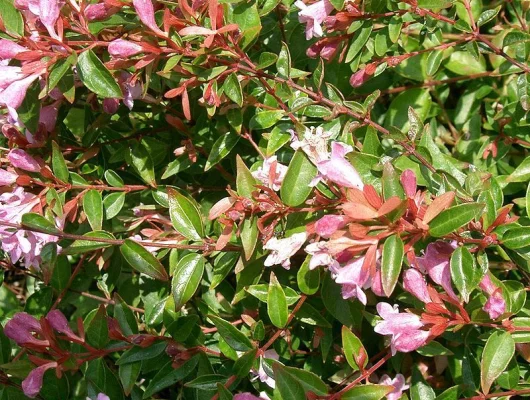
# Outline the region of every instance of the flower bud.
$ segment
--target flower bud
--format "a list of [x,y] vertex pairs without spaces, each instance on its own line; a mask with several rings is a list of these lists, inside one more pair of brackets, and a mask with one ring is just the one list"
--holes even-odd
[[42,23],[47,29],[50,36],[58,40],[61,40],[60,36],[57,33],[55,27],[57,21],[60,15],[60,11],[62,6],[61,0],[39,0],[39,16]]
[[22,103],[25,97],[27,91],[33,82],[37,79],[39,75],[35,74],[15,81],[10,84],[0,94],[0,104],[4,105],[13,109],[17,109]]
[[121,39],[116,39],[109,44],[108,49],[110,55],[114,57],[125,58],[133,56],[143,51],[143,48],[139,44]]
[[90,21],[97,21],[106,19],[117,12],[119,10],[113,7],[109,7],[104,3],[98,3],[96,4],[89,4],[85,9],[84,13],[86,18]]
[[58,310],[52,310],[47,314],[46,319],[49,323],[52,328],[58,332],[66,335],[70,337],[76,336],[69,326],[66,318],[62,312]]
[[151,0],[133,0],[133,5],[142,23],[156,33],[162,36],[167,36],[167,34],[161,30],[159,28],[156,23],[154,9],[154,7]]
[[27,51],[27,49],[10,40],[4,39],[0,39],[0,60],[8,60],[14,58],[17,54],[22,52]]
[[103,100],[103,108],[104,112],[108,114],[112,114],[116,113],[119,107],[119,99],[107,98]]
[[35,398],[41,390],[43,384],[43,380],[44,374],[48,369],[57,367],[57,362],[50,362],[34,369],[33,369],[22,383],[22,388],[25,395],[30,398]]
[[5,186],[10,185],[16,182],[18,176],[14,173],[7,171],[3,169],[0,169],[0,186]]
[[17,168],[27,171],[32,172],[39,172],[41,169],[41,167],[37,161],[25,151],[21,149],[12,149],[7,156],[7,157],[12,165]]

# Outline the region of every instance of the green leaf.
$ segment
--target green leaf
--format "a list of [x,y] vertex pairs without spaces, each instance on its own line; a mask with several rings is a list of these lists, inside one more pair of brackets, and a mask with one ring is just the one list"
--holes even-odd
[[252,349],[253,347],[251,342],[248,337],[239,330],[234,326],[228,322],[216,316],[211,315],[207,317],[209,317],[217,328],[220,335],[226,342],[232,348],[237,351],[242,351],[244,352]]
[[511,30],[504,38],[503,43],[503,47],[514,45],[521,43],[525,43],[530,41],[530,33],[515,30]]
[[444,236],[455,231],[468,223],[478,216],[483,209],[485,205],[474,203],[465,203],[451,207],[443,211],[432,220],[429,224],[429,231],[432,236],[437,237]]
[[114,317],[118,322],[122,331],[125,336],[133,335],[138,333],[138,323],[132,311],[129,307],[117,293],[114,293]]
[[[62,250],[62,254],[79,254],[100,249],[109,247],[113,245],[112,243],[100,242],[99,241],[78,239],[68,247]],[[115,237],[111,233],[104,231],[93,231],[85,234],[82,236],[89,238],[98,238],[111,240],[115,240]]]
[[492,9],[486,10],[480,14],[479,18],[477,20],[477,26],[479,27],[484,25],[495,18],[499,12],[501,10],[502,6],[498,6],[494,9]]
[[527,215],[530,215],[530,185],[528,185],[526,192],[525,201],[526,211]]
[[122,92],[119,86],[112,75],[91,49],[81,53],[78,58],[77,67],[78,74],[80,79],[89,90],[104,98],[113,98],[120,99],[123,97]]
[[85,329],[86,329],[86,335],[90,344],[97,348],[103,348],[107,343],[109,339],[109,335],[108,328],[106,310],[102,304],[93,314],[88,314],[87,319],[89,320],[88,325]]
[[434,400],[436,396],[434,391],[430,385],[426,382],[421,373],[417,365],[413,367],[411,381],[410,394],[411,400]]
[[342,394],[341,400],[378,400],[382,399],[389,393],[393,391],[393,386],[381,385],[367,384],[369,385],[359,385],[349,390]]
[[431,52],[427,58],[427,67],[426,71],[427,75],[432,76],[437,72],[440,66],[443,59],[443,51],[441,50],[436,50]]
[[40,214],[32,213],[27,213],[22,216],[21,221],[22,226],[35,231],[54,235],[52,234],[60,233],[60,231],[56,228],[54,224]]
[[63,252],[57,257],[57,261],[54,269],[53,274],[51,281],[51,285],[56,291],[60,292],[66,288],[70,279],[71,275],[71,265],[64,253]]
[[232,370],[235,375],[241,378],[246,377],[249,373],[255,361],[258,349],[254,348],[254,349],[250,350],[238,358],[235,363]]
[[223,90],[227,97],[235,103],[241,107],[243,103],[243,95],[241,85],[236,74],[232,72],[225,80],[223,86]]
[[258,221],[256,217],[252,217],[250,218],[246,218],[242,223],[240,236],[241,238],[245,260],[249,260],[252,256],[257,245],[258,233],[259,233],[257,223]]
[[131,266],[135,270],[141,273],[143,273],[155,279],[166,281],[169,279],[168,275],[164,267],[157,258],[140,244],[127,238],[120,247],[120,250],[124,258]]
[[306,400],[305,390],[301,383],[297,378],[290,374],[286,371],[285,367],[278,363],[274,363],[273,366],[274,375],[276,387],[280,394],[282,399],[287,400]]
[[175,384],[188,376],[196,367],[199,360],[199,356],[194,356],[176,369],[172,365],[172,360],[163,366],[149,383],[142,397],[144,400],[149,399],[156,393]]
[[230,131],[217,139],[212,147],[205,166],[205,171],[209,170],[227,156],[237,143],[241,136],[234,131]]
[[48,95],[59,83],[64,76],[65,76],[67,72],[71,71],[72,63],[76,63],[77,56],[70,56],[70,57],[59,59],[51,68],[49,75],[45,85],[39,94],[39,98],[41,99]]
[[197,204],[173,188],[168,187],[167,191],[169,202],[169,207],[170,217],[173,225],[178,232],[185,237],[191,240],[200,240],[204,235],[204,226]]
[[[264,303],[268,303],[268,296],[269,284],[257,284],[248,286],[245,290],[252,295]],[[299,300],[300,296],[295,290],[287,286],[282,288],[286,297],[287,305],[292,305]]]
[[345,0],[330,0],[330,2],[338,12],[339,11],[344,7]]
[[164,341],[159,341],[147,347],[142,347],[136,346],[131,348],[122,354],[116,363],[116,365],[123,365],[140,361],[144,361],[156,358],[166,350],[168,344]]
[[459,75],[469,75],[482,73],[487,70],[485,61],[483,57],[478,60],[471,54],[469,52],[461,51],[455,51],[450,55],[448,60],[444,64],[446,69]]
[[482,354],[481,367],[481,386],[484,394],[488,394],[491,386],[495,379],[505,370],[509,363],[515,352],[515,343],[510,333],[506,331],[497,330],[492,333],[488,339]]
[[154,170],[154,164],[149,152],[146,148],[141,142],[137,142],[135,146],[130,150],[130,162],[133,167],[144,181],[151,186],[156,187],[156,180]]
[[124,187],[124,182],[122,178],[114,171],[109,169],[105,171],[104,175],[105,179],[110,186],[117,187]]
[[110,398],[114,400],[124,400],[123,390],[118,379],[106,364],[104,358],[99,358],[89,362],[85,374],[85,378],[88,388],[88,396],[91,398],[96,398],[99,393],[105,393]]
[[175,302],[175,309],[179,310],[190,300],[196,291],[199,285],[203,275],[205,262],[204,258],[200,254],[190,253],[180,259],[175,269],[172,281],[172,291]]
[[518,249],[523,247],[530,246],[530,227],[518,227],[510,229],[503,234],[502,239],[502,244],[510,249]]
[[344,325],[341,332],[342,336],[342,342],[344,354],[348,363],[354,370],[364,369],[368,362],[368,355],[360,339],[349,329]]
[[251,193],[256,190],[255,185],[257,184],[256,180],[252,175],[250,171],[243,161],[239,155],[237,155],[236,158],[237,171],[236,184],[237,191],[240,196],[251,199]]
[[346,55],[345,63],[349,63],[354,60],[356,56],[360,53],[365,46],[369,39],[372,32],[373,27],[373,23],[370,21],[365,21],[362,26],[361,29],[356,32],[353,40]]
[[462,296],[463,300],[467,303],[469,300],[469,296],[475,287],[478,285],[481,275],[474,258],[466,247],[458,247],[451,256],[450,263],[450,271],[453,282]]
[[[326,384],[315,374],[309,371],[297,368],[284,366],[277,362],[274,362],[272,366],[275,375],[279,368],[281,371],[281,375],[285,377],[289,376],[287,380],[291,379],[298,382],[302,386],[306,393],[310,392],[318,396],[325,396],[329,390]],[[288,399],[284,397],[285,400]]]
[[104,200],[103,199],[103,203],[105,210],[105,220],[109,220],[113,218],[118,215],[122,208],[125,202],[125,196],[126,196],[125,192],[115,192],[106,196]]
[[404,243],[398,235],[392,235],[385,240],[383,248],[381,267],[381,275],[383,290],[386,295],[390,297],[397,283],[397,281],[401,272],[404,254]]
[[95,189],[87,191],[83,197],[83,209],[87,217],[88,222],[94,231],[101,230],[102,226],[103,216],[103,204],[102,199],[101,192]]
[[278,75],[283,78],[289,78],[291,74],[291,58],[289,49],[286,44],[282,42],[282,46],[278,58],[276,62],[276,67],[278,71]]
[[287,323],[289,314],[286,298],[285,294],[275,275],[271,271],[267,300],[267,310],[269,317],[274,325],[279,328],[284,328]]
[[24,36],[24,22],[21,14],[13,4],[13,0],[0,0],[0,18],[4,26],[7,33],[11,35],[16,37],[20,37]]
[[61,149],[55,141],[52,141],[52,166],[53,172],[56,177],[63,182],[68,182],[69,178],[69,172],[64,158]]
[[434,341],[432,341],[427,344],[423,346],[416,350],[418,353],[424,356],[429,357],[439,356],[441,355],[450,356],[454,354],[454,353],[439,343]]
[[38,98],[40,87],[38,82],[34,82],[28,89],[21,105],[18,107],[17,112],[19,119],[30,132],[37,132],[39,127],[39,119],[41,107],[41,103]]
[[265,129],[271,127],[283,117],[285,111],[279,110],[267,110],[265,111],[261,111],[255,114],[251,119],[249,125],[250,129],[254,130],[255,129]]
[[217,384],[221,382],[226,382],[226,376],[218,374],[208,374],[206,375],[201,375],[189,382],[185,383],[184,387],[187,387],[205,391],[217,390]]
[[280,196],[286,205],[294,207],[298,206],[305,202],[305,201],[313,189],[309,185],[317,173],[317,170],[303,151],[297,149],[290,163],[280,190]]
[[299,269],[297,273],[297,280],[298,286],[301,292],[307,295],[311,295],[315,294],[318,290],[320,283],[320,272],[318,268],[313,270],[309,269],[309,265],[310,257],[308,256],[303,263]]
[[11,357],[11,343],[9,339],[4,333],[4,329],[1,324],[0,327],[0,364],[4,364],[8,363]]
[[408,113],[409,107],[413,108],[421,121],[423,122],[427,117],[431,108],[432,101],[429,91],[421,88],[414,88],[405,91],[394,98],[386,114],[384,123],[387,128],[394,126],[403,131],[408,131],[409,127]]
[[213,276],[211,280],[210,289],[213,289],[219,285],[226,277],[232,270],[239,257],[239,252],[224,252],[215,259],[213,266]]
[[118,369],[118,374],[124,390],[124,394],[128,396],[131,392],[135,385],[137,379],[140,373],[142,362],[138,360],[137,362],[128,364],[120,365]]
[[240,38],[238,44],[243,50],[250,46],[258,36],[262,28],[261,21],[258,11],[256,1],[251,0],[247,2],[240,2],[236,4],[230,5],[227,18],[229,21],[238,25]]
[[418,7],[428,9],[438,9],[447,8],[452,6],[454,0],[418,0],[417,3]]

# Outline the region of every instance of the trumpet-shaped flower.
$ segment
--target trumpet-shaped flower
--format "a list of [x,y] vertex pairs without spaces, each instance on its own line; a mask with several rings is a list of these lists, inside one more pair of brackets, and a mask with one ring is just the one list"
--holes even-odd
[[353,259],[348,262],[342,267],[338,267],[334,266],[330,269],[335,282],[342,286],[342,295],[344,299],[356,298],[366,306],[367,299],[363,289],[370,287],[370,278],[368,272],[362,269],[365,257],[358,257],[360,258]]
[[502,315],[506,310],[506,304],[504,299],[502,295],[502,289],[496,286],[492,281],[489,275],[485,275],[479,284],[479,288],[489,295],[489,297],[486,303],[483,308],[489,315],[491,319],[496,319]]
[[295,4],[300,10],[298,14],[300,24],[305,22],[306,26],[305,32],[307,41],[308,40],[314,37],[320,37],[323,35],[322,24],[334,9],[332,4],[327,0],[320,0],[308,6],[302,1],[298,0]]
[[424,276],[417,270],[413,268],[409,268],[404,272],[403,277],[403,285],[404,289],[413,295],[420,300],[425,303],[430,303],[431,301],[426,282]]
[[351,188],[355,188],[362,190],[364,186],[359,174],[346,158],[346,154],[354,150],[351,146],[338,142],[333,142],[330,159],[318,162],[317,167],[320,174],[310,183],[313,187],[323,178],[344,187]]
[[450,258],[456,246],[455,244],[442,241],[437,241],[428,245],[426,250],[424,256],[416,258],[418,266],[422,272],[427,273],[435,283],[441,285],[448,295],[456,299],[457,297],[451,285],[450,266]]
[[423,324],[417,315],[409,313],[400,313],[396,304],[393,308],[389,303],[382,302],[377,304],[377,308],[378,314],[384,319],[378,322],[374,329],[378,333],[382,335],[391,335],[391,348],[393,356],[397,351],[404,352],[410,352],[424,345],[429,335],[428,331],[421,330]]
[[409,385],[405,384],[405,377],[401,374],[397,374],[394,379],[391,378],[386,374],[381,377],[378,384],[386,385],[394,387],[393,391],[387,394],[386,397],[387,400],[397,400],[401,398],[403,391],[409,389]]
[[13,149],[8,153],[7,157],[13,167],[21,169],[26,171],[33,172],[39,172],[41,169],[41,167],[37,161],[30,155],[25,151],[21,149]]
[[264,263],[265,266],[270,266],[280,264],[286,269],[290,269],[290,257],[294,255],[302,246],[305,242],[307,238],[307,234],[304,232],[300,232],[286,238],[280,239],[273,237],[264,245],[263,249],[271,251]]
[[277,162],[277,158],[275,155],[264,160],[262,165],[256,171],[252,172],[253,176],[260,181],[265,185],[271,188],[276,191],[280,190],[283,180],[287,171],[287,167],[284,165]]
[[292,139],[291,147],[296,150],[301,149],[315,165],[316,164],[321,161],[327,160],[329,158],[328,141],[332,134],[331,132],[327,132],[321,127],[316,128],[312,127],[311,128],[307,128],[301,141],[293,130],[291,133],[291,141]]
[[49,369],[57,367],[57,362],[50,362],[33,369],[22,383],[22,388],[25,395],[30,398],[35,398],[41,390],[43,383],[43,379],[45,372]]

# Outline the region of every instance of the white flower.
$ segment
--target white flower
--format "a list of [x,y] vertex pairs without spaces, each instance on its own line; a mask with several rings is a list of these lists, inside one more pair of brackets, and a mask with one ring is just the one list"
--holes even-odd
[[286,269],[290,269],[290,257],[294,255],[302,246],[305,242],[307,238],[307,233],[302,232],[283,239],[272,238],[265,244],[264,249],[271,251],[264,263],[265,266],[270,266],[280,264]]
[[291,133],[292,139],[291,147],[296,150],[298,149],[302,149],[314,164],[329,159],[330,155],[328,149],[328,140],[332,135],[333,133],[324,131],[322,127],[315,128],[313,127],[307,129],[302,140],[299,140],[293,130]]
[[287,166],[284,165],[277,162],[277,156],[271,156],[273,157],[266,158],[263,163],[256,171],[252,172],[253,176],[260,181],[265,185],[271,188],[275,191],[280,190],[283,180],[287,171]]

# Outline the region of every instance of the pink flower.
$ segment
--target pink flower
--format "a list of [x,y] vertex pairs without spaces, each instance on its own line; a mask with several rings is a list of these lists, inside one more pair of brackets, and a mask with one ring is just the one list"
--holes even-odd
[[347,216],[341,215],[326,215],[320,219],[316,222],[315,229],[317,234],[325,238],[329,238],[331,236],[339,229],[343,228],[347,224],[348,220]]
[[244,392],[246,393],[239,393],[235,395],[234,394],[233,400],[264,400],[260,397],[258,397],[248,392]]
[[318,162],[317,166],[319,174],[310,185],[314,186],[323,178],[333,182],[341,186],[351,188],[356,188],[362,190],[364,186],[359,174],[351,164],[345,157],[347,153],[348,153],[354,150],[351,146],[338,142],[332,142],[331,159]]
[[85,9],[84,13],[86,18],[90,21],[104,20],[114,14],[118,11],[118,7],[111,7],[107,6],[104,2],[100,3],[94,4],[89,4]]
[[10,66],[0,65],[0,89],[5,89],[14,82],[23,78],[25,76],[22,72],[21,67],[15,66]]
[[275,387],[275,379],[268,375],[264,367],[264,358],[275,360],[279,360],[279,355],[275,350],[271,349],[272,350],[266,350],[263,355],[259,359],[259,368],[255,376],[262,382],[266,384],[270,387],[274,389]]
[[19,176],[14,173],[10,172],[3,169],[0,169],[0,186],[7,186],[12,184],[15,183],[18,177]]
[[55,128],[59,107],[60,102],[57,101],[49,105],[42,107],[40,112],[39,119],[39,123],[44,125],[47,132],[52,132]]
[[41,169],[41,167],[37,161],[25,151],[21,149],[13,149],[8,153],[7,157],[13,167],[21,169],[26,171],[33,172],[39,172]]
[[[55,242],[59,239],[55,236],[22,230],[13,230],[12,228],[0,226],[0,238],[2,250],[9,254],[11,261],[14,263],[22,258],[26,268],[33,267],[38,269],[40,262],[40,252],[45,244],[51,242]],[[40,201],[38,197],[30,193],[26,193],[22,187],[17,187],[11,192],[4,193],[0,195],[0,221],[5,221],[13,223],[20,223],[23,214],[30,212]]]
[[4,332],[6,336],[16,342],[20,346],[32,345],[35,346],[43,346],[45,347],[49,345],[48,341],[36,339],[32,334],[32,332],[41,333],[42,331],[40,323],[32,316],[23,312],[19,312],[13,316],[13,318],[5,324]]
[[33,369],[22,383],[22,387],[24,394],[30,398],[35,398],[41,390],[43,383],[43,378],[44,374],[48,369],[57,367],[57,362],[50,362]]
[[309,268],[312,270],[320,266],[326,266],[332,268],[338,268],[339,264],[333,257],[329,251],[327,242],[320,241],[312,243],[305,247],[305,252],[312,256],[309,263]]
[[256,171],[252,172],[253,176],[260,181],[265,185],[271,188],[276,191],[280,190],[283,180],[287,171],[287,166],[284,165],[277,162],[277,158],[275,155],[264,160],[262,165]]
[[326,60],[331,60],[336,53],[341,41],[339,37],[338,41],[336,38],[323,38],[316,43],[309,47],[306,52],[306,55],[311,58],[315,58],[319,55],[321,57]]
[[10,40],[4,39],[0,39],[0,60],[9,60],[13,58],[18,54],[25,51],[29,51],[26,48]]
[[430,277],[436,284],[441,285],[448,295],[456,299],[458,299],[451,285],[450,266],[450,258],[456,246],[456,244],[441,241],[437,241],[428,245],[424,257],[416,257],[418,266],[422,272],[428,273]]
[[324,34],[321,25],[329,14],[334,10],[333,5],[327,0],[321,0],[314,3],[309,6],[305,5],[303,1],[299,0],[294,3],[301,10],[298,14],[299,22],[306,24],[306,39],[308,40],[314,37],[320,37]]
[[60,41],[61,37],[57,34],[55,29],[55,25],[60,15],[60,11],[63,4],[58,0],[39,0],[39,16],[42,23],[47,29],[50,36]]
[[429,303],[432,301],[428,292],[427,285],[423,275],[417,270],[413,268],[409,268],[404,272],[403,277],[403,286],[405,290],[413,295],[420,300],[425,303]]
[[133,5],[139,17],[143,24],[159,35],[166,37],[168,35],[159,28],[156,23],[154,9],[153,5],[151,0],[133,0]]
[[401,374],[397,374],[393,380],[388,375],[384,374],[379,381],[379,384],[393,386],[394,390],[386,395],[387,400],[397,400],[401,398],[403,391],[409,389],[409,385],[406,385],[405,381],[405,377]]
[[489,295],[489,297],[486,303],[483,308],[489,315],[491,319],[496,319],[506,312],[506,304],[504,299],[502,295],[502,289],[496,286],[492,281],[490,277],[486,274],[483,278],[479,284],[479,288]]
[[114,57],[125,58],[133,56],[143,51],[143,47],[136,43],[129,41],[121,39],[117,39],[109,43],[108,50],[110,55]]
[[290,257],[294,255],[300,249],[307,239],[307,234],[304,232],[300,232],[286,238],[280,239],[273,237],[263,246],[264,249],[271,251],[264,263],[265,266],[270,266],[280,264],[286,269],[290,269]]
[[410,352],[424,345],[429,335],[429,331],[420,330],[423,326],[423,324],[417,315],[409,313],[400,313],[397,304],[393,308],[389,303],[382,302],[377,304],[377,309],[378,313],[384,320],[378,322],[374,329],[376,333],[383,335],[391,335],[391,345],[392,355],[395,355],[396,351],[405,352]]
[[322,127],[316,127],[306,128],[302,141],[298,139],[298,136],[291,130],[291,141],[292,139],[291,147],[296,150],[301,149],[314,164],[329,158],[328,144],[328,140],[333,133],[324,131]]
[[56,309],[51,311],[47,314],[46,319],[49,323],[52,328],[58,332],[64,334],[68,337],[76,340],[80,339],[72,330],[69,326],[68,321],[62,312]]
[[104,112],[108,114],[112,114],[116,113],[118,109],[120,104],[119,99],[107,98],[103,100],[103,108]]
[[16,110],[22,103],[25,97],[27,91],[33,82],[38,78],[39,74],[33,74],[21,79],[11,82],[5,89],[0,92],[0,105],[4,105],[11,109]]
[[367,271],[363,271],[364,256],[349,261],[344,266],[339,268],[335,267],[329,268],[335,281],[342,286],[342,295],[343,299],[356,298],[363,304],[366,305],[367,300],[366,295],[362,289],[369,288],[371,283]]

